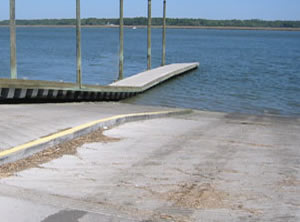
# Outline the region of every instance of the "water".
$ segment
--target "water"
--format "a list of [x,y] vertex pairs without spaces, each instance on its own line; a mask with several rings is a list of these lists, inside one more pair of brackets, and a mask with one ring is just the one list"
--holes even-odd
[[[174,29],[167,31],[167,63],[184,62],[201,62],[200,68],[188,74],[170,81],[145,93],[127,101],[131,103],[192,108],[204,110],[261,114],[268,113],[287,116],[300,116],[300,32],[266,31]],[[59,81],[75,81],[76,76],[75,43],[75,28],[17,28],[18,70],[19,78]],[[117,78],[118,70],[118,29],[84,28],[82,34],[83,66],[83,83],[104,85],[110,83]],[[133,75],[146,69],[146,29],[125,29],[125,76]],[[9,77],[9,28],[0,28],[0,77]],[[161,30],[153,29],[153,67],[159,66],[161,59]]]

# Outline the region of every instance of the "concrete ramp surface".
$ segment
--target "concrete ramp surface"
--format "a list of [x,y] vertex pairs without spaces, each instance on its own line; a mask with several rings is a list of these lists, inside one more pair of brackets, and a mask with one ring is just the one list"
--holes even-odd
[[[230,222],[234,221],[253,222],[285,221],[296,222],[300,221],[299,207],[300,203],[300,170],[299,166],[300,118],[287,118],[272,116],[256,116],[195,111],[187,115],[128,123],[91,136],[89,141],[77,147],[76,152],[69,152],[70,143],[61,147],[67,150],[61,157],[39,162],[41,154],[19,165],[30,164],[25,170],[14,172],[18,165],[13,164],[11,174],[6,172],[9,167],[0,168],[0,207],[1,221],[36,222],[67,221],[89,222],[100,221],[133,222],[137,221],[182,222],[215,221]],[[82,111],[91,109],[95,111],[97,107],[87,106]],[[111,108],[115,111],[122,106]],[[77,146],[76,141],[69,141]],[[49,149],[45,155],[49,157]],[[53,119],[53,123],[60,122]]]

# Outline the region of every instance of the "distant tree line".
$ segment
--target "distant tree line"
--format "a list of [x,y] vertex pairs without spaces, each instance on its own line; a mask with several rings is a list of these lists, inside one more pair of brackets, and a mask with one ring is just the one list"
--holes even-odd
[[[180,18],[167,18],[167,25],[172,26],[204,26],[211,27],[215,26],[226,27],[259,27],[282,28],[300,28],[300,21],[267,21],[255,19],[251,20],[214,20],[202,19]],[[57,26],[62,25],[75,25],[75,19],[39,19],[35,20],[17,20],[17,25],[53,25]],[[119,19],[113,18],[87,18],[82,20],[82,25],[119,25]],[[137,17],[133,18],[124,18],[124,24],[127,25],[137,26],[142,25],[147,25],[147,17]],[[162,18],[153,18],[151,23],[155,26],[158,26],[162,24]],[[0,21],[0,25],[9,25],[9,20],[3,20],[5,21]]]

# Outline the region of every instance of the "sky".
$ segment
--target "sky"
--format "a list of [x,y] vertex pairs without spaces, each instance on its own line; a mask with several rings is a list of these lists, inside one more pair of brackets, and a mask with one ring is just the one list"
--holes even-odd
[[[300,0],[167,0],[167,16],[180,18],[184,17],[189,18],[222,19],[252,19],[275,20],[300,20]],[[75,18],[75,12],[76,0],[16,0],[16,15],[17,19],[29,19],[52,18]],[[94,17],[101,18],[115,18],[119,16],[119,0],[81,0],[82,14],[82,18]],[[128,17],[147,16],[147,0],[124,0],[124,16]],[[0,20],[4,20],[9,18],[9,0],[0,0]],[[163,0],[152,0],[152,9],[153,17],[160,17],[162,14],[162,6]]]

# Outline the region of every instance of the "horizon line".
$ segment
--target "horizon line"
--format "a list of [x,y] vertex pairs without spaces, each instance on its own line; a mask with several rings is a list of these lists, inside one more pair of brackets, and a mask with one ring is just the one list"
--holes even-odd
[[[285,21],[300,22],[300,20],[278,19],[271,20],[265,19],[254,18],[244,19],[239,19],[235,18],[229,19],[212,19],[204,18],[186,17],[167,17],[167,19],[186,19],[205,20],[224,21],[230,21],[234,20],[243,21],[254,21],[252,20],[267,21],[271,22],[274,21]],[[57,20],[68,19],[68,20],[77,19],[74,17],[70,18],[66,17],[63,17],[59,18],[18,18],[15,20]],[[119,19],[119,17],[84,17],[80,19],[82,20],[85,19]],[[148,18],[145,16],[136,16],[132,17],[128,16],[130,17],[124,17],[124,19],[144,18]],[[0,22],[5,21],[9,21],[9,17],[8,19],[0,19]],[[152,17],[152,19],[157,19],[157,18],[161,19],[163,17]]]

